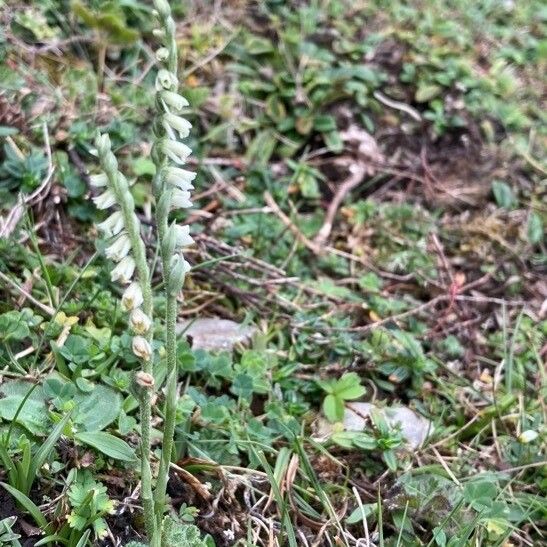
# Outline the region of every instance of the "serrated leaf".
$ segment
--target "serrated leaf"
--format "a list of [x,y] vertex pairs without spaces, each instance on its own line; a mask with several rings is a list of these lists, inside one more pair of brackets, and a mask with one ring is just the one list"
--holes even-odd
[[99,431],[91,431],[87,432],[80,432],[75,435],[75,439],[98,450],[108,456],[114,459],[131,462],[136,460],[136,456],[134,450],[123,440],[108,433]]

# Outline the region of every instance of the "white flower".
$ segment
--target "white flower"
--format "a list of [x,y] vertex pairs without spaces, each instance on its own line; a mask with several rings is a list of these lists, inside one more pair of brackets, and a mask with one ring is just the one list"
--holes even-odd
[[90,185],[96,187],[103,187],[107,185],[108,183],[108,178],[106,174],[107,173],[100,173],[98,174],[90,175],[89,177]]
[[174,189],[172,193],[171,200],[171,208],[174,209],[185,208],[189,208],[193,206],[192,202],[190,200],[191,195],[190,192],[177,189]]
[[173,108],[175,111],[180,112],[185,107],[189,106],[188,102],[185,98],[178,94],[174,92],[167,90],[163,90],[161,93],[161,97],[166,106]]
[[180,116],[175,115],[171,113],[165,113],[163,117],[164,125],[167,131],[170,127],[171,128],[179,133],[180,138],[186,138],[189,134],[190,130],[192,126],[189,121],[184,118]]
[[169,55],[169,51],[168,49],[164,47],[160,47],[156,52],[156,59],[160,62],[166,61],[168,59]]
[[118,234],[124,227],[124,222],[123,215],[121,211],[116,211],[105,220],[97,225],[98,228],[106,234],[104,235],[111,237]]
[[152,355],[152,351],[151,347],[149,343],[146,339],[141,336],[134,336],[132,343],[132,349],[134,354],[138,357],[146,361],[150,360]]
[[181,252],[180,254],[174,255],[171,260],[171,267],[174,269],[177,264],[182,263],[182,267],[181,269],[183,274],[184,274],[188,273],[191,269],[191,265],[185,259]]
[[120,261],[116,267],[112,270],[111,275],[111,279],[113,282],[117,281],[124,285],[129,284],[133,275],[136,266],[135,261],[131,256],[126,256]]
[[163,89],[167,90],[173,87],[176,87],[178,83],[176,77],[172,73],[165,69],[160,69],[156,77],[156,89],[159,91]]
[[105,192],[93,198],[95,204],[98,209],[106,209],[112,207],[116,203],[116,199],[114,193],[110,190],[106,190]]
[[518,441],[523,444],[527,444],[537,439],[539,435],[537,431],[533,430],[527,430],[523,432],[518,436]]
[[138,307],[131,312],[129,322],[132,329],[135,333],[140,335],[144,334],[149,331],[152,323],[151,319]]
[[128,253],[131,249],[131,242],[129,236],[124,232],[108,247],[106,248],[105,253],[106,257],[115,261],[118,262],[124,258]]
[[186,160],[192,151],[188,146],[183,143],[174,140],[168,139],[164,139],[162,146],[163,151],[170,159],[176,163],[180,164],[184,164]]
[[132,282],[123,293],[121,301],[123,307],[125,311],[129,311],[134,309],[141,305],[143,301],[143,297],[141,287],[138,282]]
[[194,242],[193,238],[190,235],[190,227],[187,225],[175,225],[174,230],[175,228],[175,233],[176,247],[180,248],[185,246],[192,245]]
[[196,173],[181,168],[170,166],[165,168],[163,172],[165,181],[169,184],[173,186],[177,187],[181,190],[186,190],[186,191],[194,189],[194,186],[190,183],[196,178]]
[[189,262],[187,262],[184,258],[182,259],[183,265],[183,271],[185,274],[189,272],[191,270],[191,266]]

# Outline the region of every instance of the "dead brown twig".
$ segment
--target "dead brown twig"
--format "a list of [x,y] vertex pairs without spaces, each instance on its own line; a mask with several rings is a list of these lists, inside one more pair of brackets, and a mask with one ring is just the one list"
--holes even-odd
[[308,239],[298,228],[284,212],[283,212],[270,193],[266,191],[263,195],[266,203],[272,211],[295,236],[299,242],[316,254],[320,254],[322,252],[320,246]]
[[349,192],[361,183],[367,171],[365,164],[361,161],[350,166],[350,174],[343,183],[339,185],[333,198],[327,210],[324,222],[314,239],[313,244],[318,247],[323,246],[330,235],[337,212],[341,204]]

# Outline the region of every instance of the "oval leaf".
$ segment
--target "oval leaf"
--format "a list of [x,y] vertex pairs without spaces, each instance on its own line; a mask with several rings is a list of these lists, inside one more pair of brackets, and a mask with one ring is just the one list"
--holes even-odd
[[96,432],[81,432],[76,434],[75,438],[81,442],[90,446],[110,457],[114,459],[125,461],[136,461],[136,456],[134,451],[125,441],[106,432],[94,431]]

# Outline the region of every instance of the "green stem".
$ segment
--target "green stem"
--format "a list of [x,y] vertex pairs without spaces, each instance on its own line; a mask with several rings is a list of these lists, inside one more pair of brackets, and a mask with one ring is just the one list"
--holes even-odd
[[167,382],[166,383],[166,395],[164,409],[164,419],[163,442],[160,465],[156,489],[154,494],[157,525],[161,526],[165,506],[166,492],[172,453],[173,452],[176,415],[177,391],[177,380],[178,376],[176,362],[176,326],[177,306],[176,297],[170,295],[167,302],[166,321]]
[[[117,169],[117,162],[109,146],[99,151],[102,166],[109,180],[109,186],[115,195],[123,216],[125,229],[131,242],[131,246],[136,266],[137,274],[143,297],[142,311],[152,320],[153,308],[151,278],[146,256],[146,249],[141,236],[140,223],[135,213],[135,205],[126,180]],[[153,495],[152,490],[152,476],[150,459],[151,447],[151,388],[141,388],[140,401],[141,443],[141,493],[146,531],[149,538],[156,534],[156,526]],[[149,374],[153,374],[153,358],[141,362],[142,371]],[[147,342],[151,343],[153,332],[151,328],[146,335]]]
[[[157,214],[156,218],[163,270],[163,275],[166,298],[166,340],[167,370],[166,393],[164,409],[164,420],[163,443],[158,478],[154,495],[157,535],[161,535],[163,516],[165,508],[166,492],[174,443],[174,436],[176,416],[177,390],[176,335],[177,302],[175,295],[168,290],[171,257],[164,252],[164,240],[168,227],[168,210],[163,214]],[[165,32],[165,44],[169,53],[167,64],[167,68],[176,78],[177,74],[177,50],[175,34],[175,25],[167,2],[165,2],[162,10],[156,2],[156,7],[160,14],[160,23]],[[155,158],[156,168],[156,178],[153,185],[156,191],[156,204],[165,190],[165,184],[161,179],[162,168],[166,166],[167,162],[164,155]],[[151,547],[159,546],[162,540],[156,540]],[[158,124],[159,133],[163,133],[160,123]],[[156,135],[158,139],[163,135]]]

